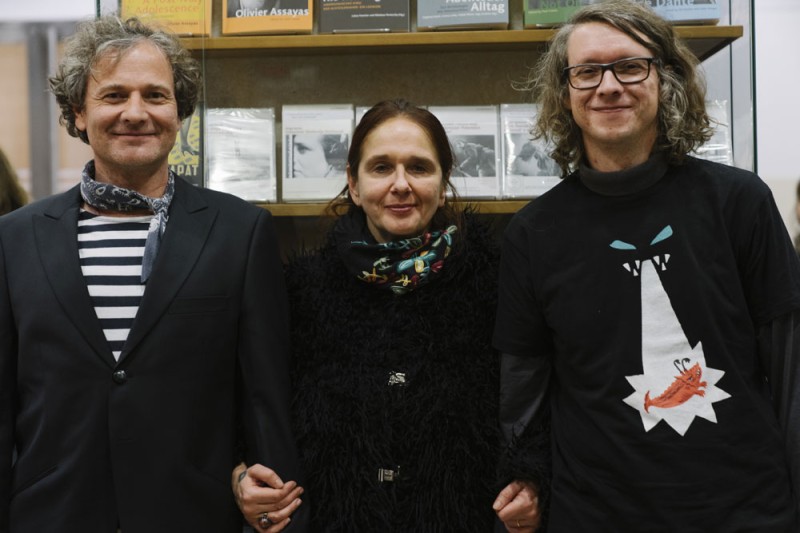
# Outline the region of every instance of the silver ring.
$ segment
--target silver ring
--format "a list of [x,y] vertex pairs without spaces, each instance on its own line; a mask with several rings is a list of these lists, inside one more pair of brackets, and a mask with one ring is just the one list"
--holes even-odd
[[263,513],[259,516],[258,521],[259,525],[262,529],[266,529],[270,527],[273,523],[269,518],[267,513]]

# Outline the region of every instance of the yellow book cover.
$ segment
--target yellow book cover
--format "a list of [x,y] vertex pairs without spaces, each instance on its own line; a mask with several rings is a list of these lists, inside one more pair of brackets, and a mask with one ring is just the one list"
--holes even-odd
[[311,33],[313,25],[313,8],[314,0],[222,0],[222,34],[260,34],[283,33]]
[[203,102],[198,102],[193,114],[184,120],[179,131],[172,149],[168,157],[169,169],[195,186],[204,186],[204,106]]
[[212,0],[120,0],[120,11],[123,18],[136,16],[145,21],[152,20],[159,22],[177,34],[186,36],[201,35],[209,35],[211,26],[211,8]]

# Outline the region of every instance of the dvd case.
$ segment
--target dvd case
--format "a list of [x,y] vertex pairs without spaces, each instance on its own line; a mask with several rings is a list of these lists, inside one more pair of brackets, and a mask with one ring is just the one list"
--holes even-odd
[[733,154],[727,108],[729,103],[725,100],[714,100],[706,103],[707,112],[712,121],[713,131],[712,137],[705,143],[695,151],[694,155],[700,158],[725,164],[732,166],[734,165]]
[[456,161],[450,180],[461,198],[473,198],[494,199],[500,196],[499,168],[498,107],[493,106],[431,106],[427,109],[436,116],[445,128],[453,148]]
[[277,188],[275,154],[275,114],[273,108],[209,108],[206,117],[207,187],[232,194],[249,201],[258,202],[275,202],[277,198]]
[[378,2],[374,0],[320,0],[317,11],[319,33],[357,33],[380,32],[408,32],[410,28],[410,11],[409,0],[382,0]]
[[[717,0],[635,0],[640,3],[649,6],[659,15],[674,24],[715,24],[719,22],[720,16],[720,7]],[[528,28],[557,26],[565,23],[579,8],[589,5],[600,3],[604,0],[524,0],[524,26]]]
[[282,172],[282,200],[286,202],[309,201],[327,201],[338,195],[347,183],[346,174],[347,155],[354,122],[354,109],[352,104],[334,104],[330,105],[287,105],[282,108],[283,167]]
[[210,34],[211,24],[211,8],[212,0],[120,0],[120,16],[125,19],[135,16],[145,21],[156,21],[162,24],[176,34],[184,36],[201,36]]
[[192,115],[183,120],[174,144],[168,156],[168,166],[176,175],[185,179],[195,186],[204,186],[204,102],[198,102]]
[[417,4],[416,22],[418,31],[474,29],[507,29],[509,25],[509,0],[419,0]]
[[549,155],[550,148],[543,139],[533,139],[530,132],[537,114],[537,106],[533,104],[500,104],[500,123],[502,143],[502,172],[501,195],[504,199],[531,198],[541,195],[560,181],[560,169]]
[[243,34],[298,34],[311,33],[313,26],[313,8],[314,0],[222,0],[222,35]]

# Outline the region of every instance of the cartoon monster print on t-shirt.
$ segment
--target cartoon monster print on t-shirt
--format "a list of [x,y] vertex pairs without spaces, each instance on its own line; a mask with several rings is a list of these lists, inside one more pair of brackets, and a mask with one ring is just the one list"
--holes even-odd
[[[649,431],[663,420],[683,437],[697,416],[716,423],[716,414],[712,404],[730,397],[728,393],[716,386],[725,371],[707,367],[701,341],[691,347],[672,306],[670,299],[658,274],[668,275],[669,253],[654,253],[647,260],[627,262],[622,266],[641,281],[641,301],[642,375],[625,376],[635,391],[622,401],[639,411],[645,431]],[[665,226],[650,243],[651,247],[665,241],[673,235],[672,226]],[[617,240],[609,245],[615,250],[635,250],[636,246]]]

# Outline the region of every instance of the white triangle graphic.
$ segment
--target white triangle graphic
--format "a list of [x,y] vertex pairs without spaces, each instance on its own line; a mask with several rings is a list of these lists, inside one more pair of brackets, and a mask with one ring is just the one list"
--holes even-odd
[[712,403],[731,397],[728,393],[715,386],[724,375],[723,371],[707,367],[701,342],[692,348],[688,342],[656,270],[666,271],[669,255],[641,263],[642,349],[642,375],[625,376],[635,391],[622,401],[639,411],[646,432],[663,420],[683,437],[697,416],[716,423],[716,415]]

